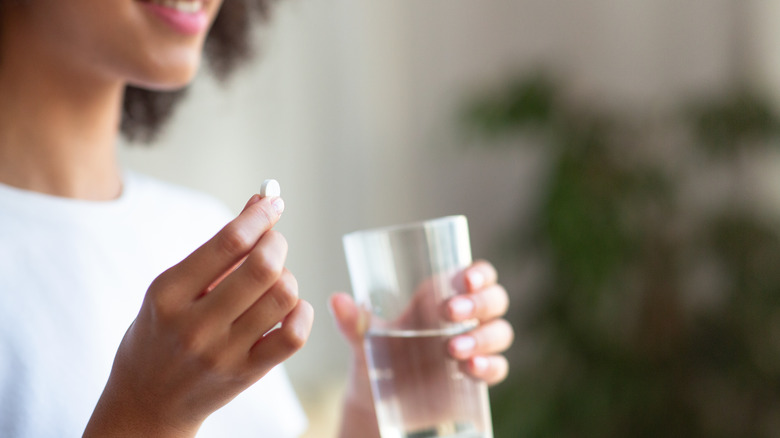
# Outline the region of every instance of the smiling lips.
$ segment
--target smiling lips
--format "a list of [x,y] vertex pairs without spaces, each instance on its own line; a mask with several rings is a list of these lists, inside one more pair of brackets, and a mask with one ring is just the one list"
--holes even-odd
[[193,14],[199,12],[204,8],[204,4],[202,1],[182,0],[148,0],[148,2],[153,4],[167,8],[173,9],[180,12]]
[[184,35],[198,35],[203,33],[208,29],[209,23],[209,17],[205,7],[205,1],[199,0],[146,0],[141,4],[177,32]]

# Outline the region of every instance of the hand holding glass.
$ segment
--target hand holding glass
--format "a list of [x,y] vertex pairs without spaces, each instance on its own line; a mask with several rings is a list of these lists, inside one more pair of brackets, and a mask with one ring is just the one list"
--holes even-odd
[[492,438],[487,386],[461,372],[457,362],[447,352],[447,340],[452,336],[472,329],[477,323],[452,323],[445,319],[445,307],[448,300],[465,289],[465,282],[461,272],[472,263],[467,222],[464,216],[452,216],[419,223],[357,232],[344,236],[344,245],[355,298],[358,305],[370,314],[364,342],[375,407],[382,438],[427,438],[431,437]]

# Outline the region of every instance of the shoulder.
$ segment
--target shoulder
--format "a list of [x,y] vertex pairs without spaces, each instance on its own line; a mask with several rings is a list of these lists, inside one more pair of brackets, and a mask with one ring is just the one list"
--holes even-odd
[[167,225],[187,228],[195,226],[210,231],[223,227],[234,216],[224,203],[213,196],[198,191],[193,189],[157,179],[153,177],[133,172],[126,172],[125,179],[127,203],[131,206],[135,213],[150,216],[153,221],[161,226]]
[[127,171],[125,178],[125,190],[122,201],[127,217],[123,220],[131,222],[130,227],[137,237],[153,244],[157,251],[167,248],[174,252],[173,260],[179,260],[214,235],[231,220],[234,216],[224,203],[212,196],[193,189],[160,180],[153,177]]
[[134,201],[154,210],[170,211],[181,210],[185,213],[197,212],[201,214],[220,215],[222,220],[231,216],[229,209],[219,200],[212,196],[187,187],[168,182],[143,174],[127,171],[125,175],[125,184],[129,192],[128,196]]

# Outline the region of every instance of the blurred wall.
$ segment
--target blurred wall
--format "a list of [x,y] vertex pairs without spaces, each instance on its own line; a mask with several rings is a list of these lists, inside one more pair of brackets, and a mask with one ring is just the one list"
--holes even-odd
[[[257,36],[262,49],[258,60],[223,87],[202,75],[169,129],[154,148],[122,146],[122,158],[129,167],[211,193],[238,211],[266,177],[280,180],[287,209],[279,226],[290,242],[289,267],[298,277],[302,296],[312,302],[317,313],[311,341],[300,354],[289,361],[288,368],[313,418],[312,436],[332,436],[332,416],[338,406],[328,405],[321,419],[316,402],[331,399],[341,386],[346,372],[346,352],[328,314],[326,300],[331,291],[349,289],[339,236],[355,229],[459,213],[469,216],[475,257],[489,257],[508,224],[523,219],[542,165],[532,152],[484,149],[459,136],[454,123],[456,109],[468,96],[515,73],[544,64],[564,74],[578,96],[614,106],[664,106],[683,93],[716,89],[737,75],[749,74],[764,78],[769,88],[780,75],[780,52],[773,18],[780,16],[778,1],[752,3],[736,0],[599,0],[583,1],[505,0],[371,0],[296,0],[280,3],[272,25]],[[520,298],[522,277],[497,259],[510,293]]]

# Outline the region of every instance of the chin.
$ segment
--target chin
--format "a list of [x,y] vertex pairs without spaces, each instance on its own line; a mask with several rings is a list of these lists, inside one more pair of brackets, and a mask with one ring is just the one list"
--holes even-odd
[[177,63],[173,64],[168,63],[164,65],[157,64],[153,64],[151,68],[145,68],[127,79],[127,83],[134,86],[151,90],[160,91],[173,91],[187,86],[193,81],[199,69],[200,63],[200,56],[197,59],[190,62]]
[[190,75],[183,75],[174,77],[156,78],[149,78],[141,80],[133,80],[127,81],[129,85],[154,91],[174,91],[188,86],[192,81],[194,77],[194,73]]

